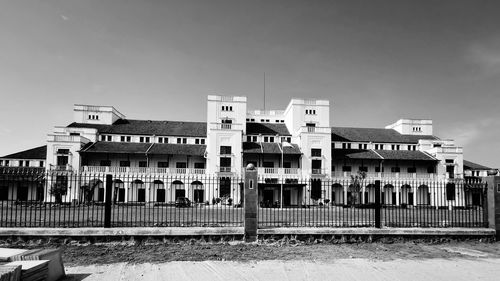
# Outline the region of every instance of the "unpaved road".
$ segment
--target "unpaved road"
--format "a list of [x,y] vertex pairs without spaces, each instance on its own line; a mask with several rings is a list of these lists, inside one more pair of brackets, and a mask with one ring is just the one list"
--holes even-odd
[[123,263],[115,264],[71,267],[67,268],[68,278],[65,280],[83,280],[87,281],[98,280],[112,281],[117,280],[174,280],[178,281],[191,280],[285,280],[403,280],[407,281],[416,280],[499,280],[500,272],[500,259],[450,259],[406,260],[374,261],[363,259],[341,259],[329,261],[279,261],[274,260],[253,262],[214,261],[192,262],[172,262],[157,264],[129,264]]
[[228,243],[162,243],[150,245],[145,244],[115,243],[66,246],[64,257],[68,276],[65,281],[86,280],[104,280],[108,281],[119,280],[266,280],[424,280],[500,280],[500,243],[461,242],[431,243],[407,242],[385,244],[381,243],[335,244],[283,244],[278,241],[274,243],[247,244],[238,242]]

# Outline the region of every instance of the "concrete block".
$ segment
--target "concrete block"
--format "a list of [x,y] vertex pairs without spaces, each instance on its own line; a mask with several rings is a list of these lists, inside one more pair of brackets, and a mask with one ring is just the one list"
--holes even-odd
[[0,248],[0,261],[8,261],[12,260],[10,258],[14,256],[19,255],[29,250],[22,249],[4,248]]
[[9,266],[5,265],[0,265],[0,281],[19,281],[21,278],[21,267],[19,264],[18,266],[14,265]]

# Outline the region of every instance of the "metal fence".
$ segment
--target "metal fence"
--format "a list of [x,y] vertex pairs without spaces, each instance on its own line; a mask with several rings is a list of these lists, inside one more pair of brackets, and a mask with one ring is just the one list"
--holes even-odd
[[103,174],[76,174],[61,172],[39,173],[14,173],[0,174],[0,227],[125,227],[147,227],[212,226],[243,226],[243,211],[240,201],[241,181],[235,178],[224,178],[200,176],[144,175],[123,174],[116,176],[107,176]]
[[[174,175],[162,174],[152,175],[124,173],[111,176],[103,173],[31,172],[23,170],[0,171],[0,227],[180,227],[191,227],[243,226],[244,209],[242,205],[243,199],[243,182],[242,178],[199,175]],[[354,178],[278,179],[259,178],[258,191],[258,224],[260,228],[281,227],[487,227],[484,208],[486,186],[479,180],[422,180],[382,179],[378,181]]]
[[[483,206],[486,200],[486,185],[482,183],[480,179],[451,179],[445,180],[389,179],[373,180],[350,178],[326,179],[291,180],[278,183],[265,183],[259,190],[259,199],[262,208],[259,208],[259,227],[294,227],[298,226],[321,227],[488,227]],[[270,199],[276,200],[271,204]]]

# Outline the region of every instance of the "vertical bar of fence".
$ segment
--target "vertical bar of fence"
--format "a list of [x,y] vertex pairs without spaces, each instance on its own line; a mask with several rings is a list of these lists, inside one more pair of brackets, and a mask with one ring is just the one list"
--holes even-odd
[[112,204],[112,179],[113,181],[112,175],[108,174],[106,177],[105,198],[104,219],[104,226],[105,228],[109,228],[111,227],[111,223],[112,209],[111,210]]
[[381,210],[380,197],[381,193],[380,188],[380,180],[376,180],[375,183],[375,227],[377,228],[381,228]]

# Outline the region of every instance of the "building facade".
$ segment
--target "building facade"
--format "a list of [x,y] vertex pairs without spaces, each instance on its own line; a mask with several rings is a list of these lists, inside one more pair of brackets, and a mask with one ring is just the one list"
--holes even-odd
[[[406,181],[403,185],[385,184],[384,202],[388,204],[429,204],[430,197],[426,195],[418,202],[418,192],[429,194],[432,186],[416,183],[427,180],[442,181],[464,178],[463,150],[452,141],[433,136],[432,120],[402,119],[383,128],[364,128],[332,127],[330,123],[330,104],[328,100],[292,99],[284,110],[248,110],[246,97],[209,95],[207,99],[207,117],[205,122],[161,121],[129,119],[112,106],[74,105],[73,121],[67,126],[56,126],[47,137],[45,157],[24,163],[12,158],[1,157],[0,166],[11,166],[15,163],[41,166],[46,170],[58,174],[49,179],[50,184],[68,182],[67,176],[92,175],[92,183],[95,187],[94,201],[104,201],[104,179],[106,174],[113,175],[119,202],[172,202],[178,197],[187,197],[196,202],[210,201],[214,198],[231,198],[236,202],[242,201],[241,179],[244,167],[251,163],[257,167],[259,175],[259,201],[264,202],[280,201],[281,206],[298,206],[312,199],[321,203],[326,199],[335,204],[349,203],[348,181],[355,175],[363,174],[362,203],[374,202],[374,194],[370,189],[373,180]],[[218,186],[217,191],[207,192],[203,187],[215,178]],[[175,192],[160,191],[172,188]]]

